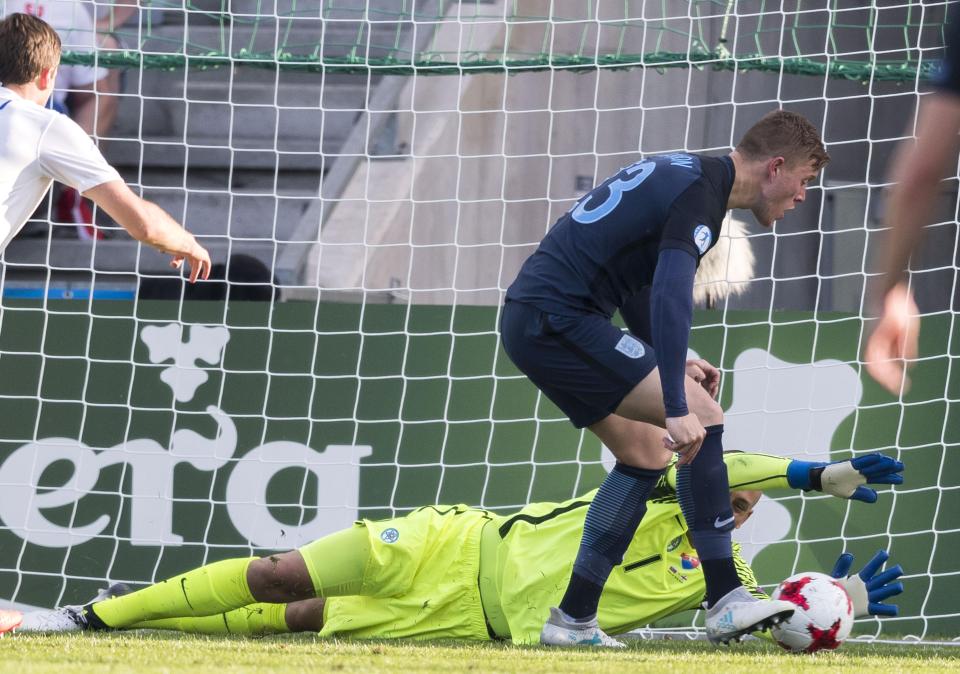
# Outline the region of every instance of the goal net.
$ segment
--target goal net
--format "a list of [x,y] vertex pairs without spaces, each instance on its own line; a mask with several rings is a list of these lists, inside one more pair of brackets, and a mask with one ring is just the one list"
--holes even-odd
[[[97,84],[96,115],[117,114],[96,140],[130,185],[200,235],[214,256],[219,280],[191,288],[167,273],[165,258],[130,241],[99,213],[103,239],[82,240],[58,217],[53,196],[4,255],[0,345],[0,597],[21,605],[45,606],[86,601],[108,579],[141,585],[209,561],[293,547],[366,518],[393,516],[428,503],[466,503],[508,513],[531,501],[564,500],[598,486],[613,460],[592,435],[579,432],[515,369],[498,346],[497,324],[503,292],[552,223],[591,187],[640,155],[674,151],[726,153],[757,118],[778,106],[803,113],[821,130],[832,160],[800,206],[768,233],[736,211],[708,276],[700,279],[692,349],[724,370],[725,446],[823,462],[880,450],[904,460],[906,482],[869,505],[807,493],[771,493],[737,537],[766,588],[796,571],[829,570],[844,549],[864,563],[881,547],[906,569],[898,618],[859,620],[856,632],[869,638],[939,640],[958,633],[960,464],[955,335],[957,175],[944,182],[937,216],[910,276],[926,318],[910,391],[893,398],[868,379],[859,358],[871,324],[866,289],[886,234],[880,224],[892,150],[905,138],[942,51],[947,2],[812,0],[671,1],[479,0],[206,0],[145,3],[121,22],[120,3],[38,0],[33,11],[64,3],[99,20],[103,35],[72,28],[63,63],[120,75],[116,90]],[[660,625],[691,627],[695,618],[685,614]]]

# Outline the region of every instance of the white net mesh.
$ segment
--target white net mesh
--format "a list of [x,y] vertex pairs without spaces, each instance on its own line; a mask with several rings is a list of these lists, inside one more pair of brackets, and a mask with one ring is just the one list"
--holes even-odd
[[[96,98],[75,83],[67,100],[75,117],[88,103],[101,123],[116,103],[117,121],[96,131],[105,153],[132,186],[200,235],[228,280],[190,288],[166,275],[163,257],[138,247],[100,216],[107,239],[83,240],[64,218],[57,192],[5,254],[0,354],[0,405],[6,422],[0,440],[0,596],[27,605],[81,602],[106,578],[144,583],[214,559],[293,546],[344,527],[357,517],[389,516],[429,502],[465,502],[507,512],[531,501],[565,499],[598,485],[609,459],[593,436],[580,434],[519,374],[497,346],[498,305],[522,261],[574,199],[639,155],[679,150],[724,154],[759,116],[778,106],[804,113],[820,129],[833,160],[801,206],[768,234],[749,221],[730,230],[732,255],[720,260],[690,345],[724,369],[725,446],[824,461],[881,449],[907,463],[907,483],[870,506],[797,493],[766,501],[740,536],[763,584],[801,570],[828,569],[844,548],[864,561],[882,546],[907,570],[900,617],[857,624],[869,636],[934,638],[957,633],[956,505],[960,488],[953,370],[957,177],[944,183],[943,203],[913,277],[926,319],[914,388],[899,400],[883,394],[861,371],[865,283],[883,235],[877,222],[892,149],[903,137],[941,49],[946,2],[743,2],[399,2],[317,1],[151,4],[112,30],[120,41],[67,52],[64,62],[122,76],[115,85],[101,80]],[[111,4],[46,1],[30,7],[62,5],[108,19]]]

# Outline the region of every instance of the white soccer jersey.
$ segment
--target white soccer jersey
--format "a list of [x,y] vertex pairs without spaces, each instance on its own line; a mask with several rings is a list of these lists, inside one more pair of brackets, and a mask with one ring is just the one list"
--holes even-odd
[[0,252],[6,247],[37,207],[54,179],[82,192],[107,182],[121,179],[116,170],[109,165],[89,136],[74,122],[65,115],[25,100],[11,90],[0,87]]

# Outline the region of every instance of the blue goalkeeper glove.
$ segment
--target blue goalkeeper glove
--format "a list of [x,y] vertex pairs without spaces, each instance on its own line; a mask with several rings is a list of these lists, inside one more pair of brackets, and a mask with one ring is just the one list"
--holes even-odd
[[870,503],[876,502],[878,497],[875,490],[864,485],[869,484],[903,484],[903,463],[893,458],[877,453],[871,453],[853,459],[829,463],[792,460],[787,469],[787,479],[791,487],[806,490],[812,489],[843,498]]
[[901,566],[897,565],[881,573],[877,573],[890,556],[886,550],[879,550],[857,575],[847,576],[855,557],[850,553],[844,553],[839,557],[831,574],[844,586],[853,603],[855,618],[867,615],[884,616],[897,616],[899,607],[895,604],[884,604],[882,600],[903,593],[903,583],[894,581],[904,573]]

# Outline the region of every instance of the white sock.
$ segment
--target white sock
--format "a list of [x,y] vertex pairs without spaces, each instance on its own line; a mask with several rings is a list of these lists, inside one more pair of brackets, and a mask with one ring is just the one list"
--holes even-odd
[[565,613],[561,608],[553,608],[551,618],[553,618],[555,623],[559,623],[561,626],[579,629],[596,626],[597,622],[597,615],[593,614],[585,618],[578,619],[572,617]]

